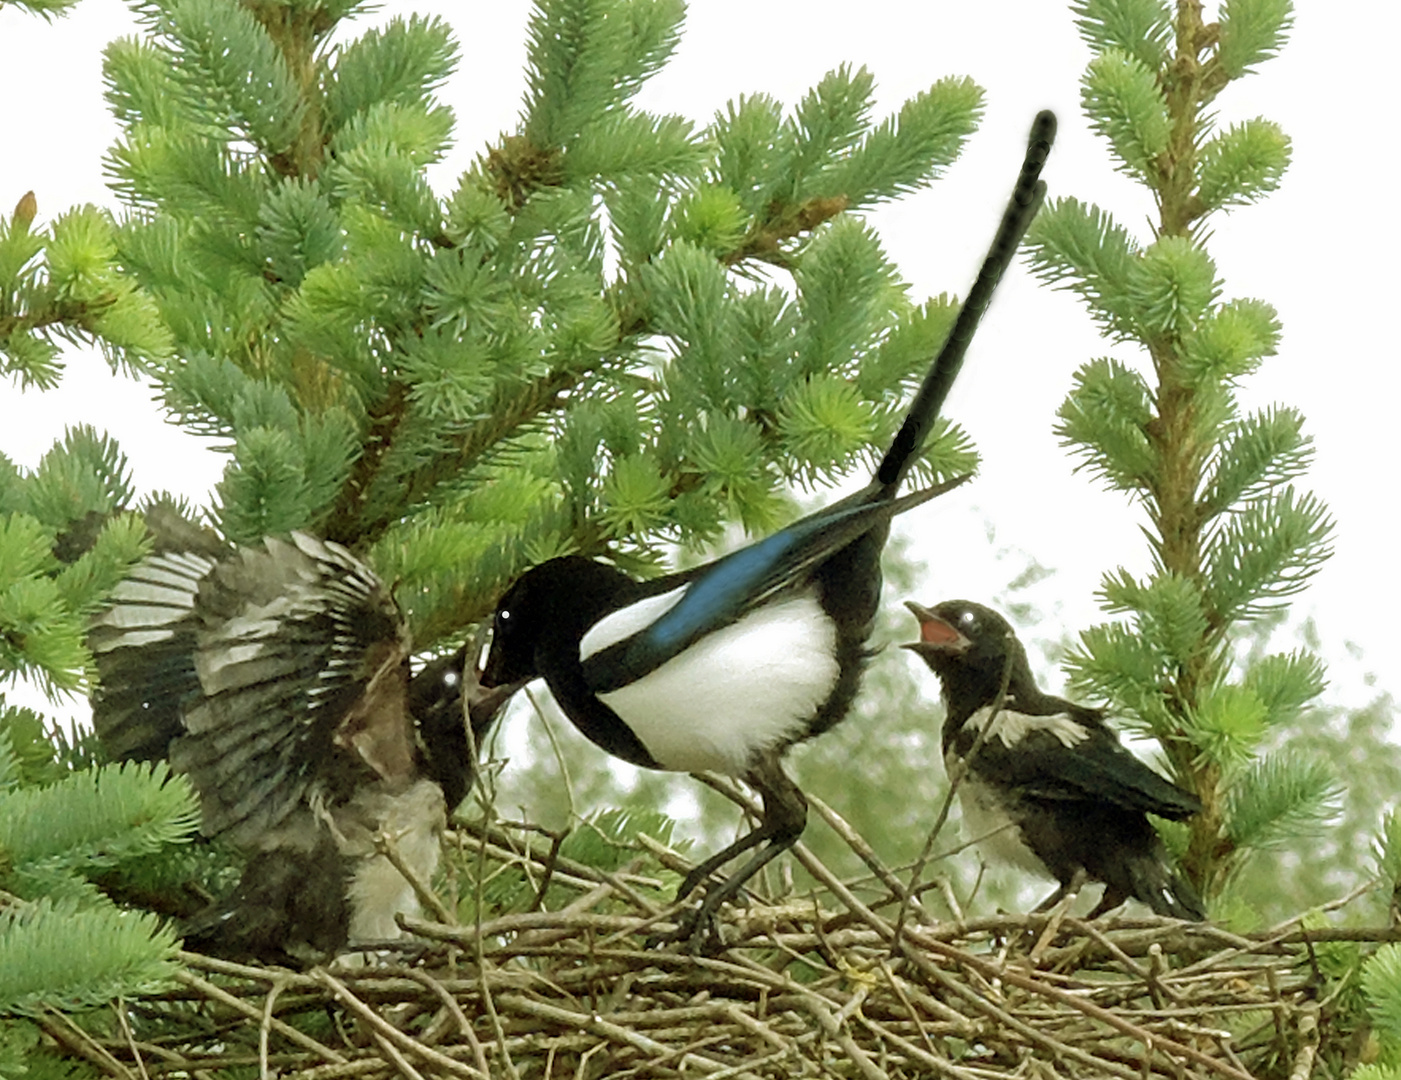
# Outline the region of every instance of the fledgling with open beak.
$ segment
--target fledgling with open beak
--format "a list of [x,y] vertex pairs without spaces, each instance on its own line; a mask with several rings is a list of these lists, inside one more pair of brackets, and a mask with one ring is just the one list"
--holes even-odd
[[958,791],[968,834],[992,857],[1055,879],[1061,887],[1036,909],[1053,907],[1079,879],[1105,883],[1103,897],[1088,917],[1095,918],[1133,897],[1158,914],[1196,921],[1206,918],[1202,901],[1189,881],[1168,863],[1165,849],[1147,814],[1180,821],[1203,809],[1197,797],[1155,772],[1122,746],[1100,711],[1043,693],[1035,682],[1024,649],[1005,618],[982,604],[951,599],[930,608],[909,601],[906,605],[920,622],[920,641],[903,646],[920,656],[940,680],[946,709],[941,745],[949,773],[962,764],[967,770]]

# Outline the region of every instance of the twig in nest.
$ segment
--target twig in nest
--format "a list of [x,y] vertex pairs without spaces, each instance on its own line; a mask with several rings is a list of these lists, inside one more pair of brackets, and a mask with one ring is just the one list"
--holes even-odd
[[937,839],[947,821],[955,794],[970,770],[973,761],[989,737],[1004,706],[1010,681],[1015,650],[1009,649],[991,714],[977,735],[967,754],[949,772],[949,785],[920,855],[915,863],[894,924],[894,935],[891,946],[892,956],[898,952],[902,932],[908,913],[910,898],[917,895],[919,880],[932,852]]
[[325,986],[346,1007],[368,1025],[372,1033],[380,1034],[396,1047],[406,1050],[441,1069],[457,1075],[486,1080],[491,1078],[479,1072],[476,1068],[455,1060],[405,1034],[389,1023],[352,992],[339,980],[323,969],[313,970],[312,977]]
[[490,1071],[484,1050],[463,1010],[458,1002],[444,986],[426,972],[418,969],[412,969],[409,975],[429,989],[442,1003],[457,1024],[458,1030],[470,1048],[479,1071],[485,1075],[489,1075]]
[[[174,975],[175,980],[186,985],[238,1012],[246,1018],[261,1024],[263,1020],[262,1012],[245,1001],[230,994],[219,987],[189,972],[177,970]],[[318,1055],[328,1062],[336,1064],[345,1064],[348,1060],[341,1054],[275,1017],[270,1017],[268,1021],[271,1028],[293,1043]],[[277,978],[276,973],[264,972],[264,977]]]
[[133,1074],[108,1051],[94,1041],[92,1037],[74,1024],[65,1014],[52,1009],[35,1019],[38,1026],[59,1045],[65,1047],[109,1074],[125,1080],[135,1080]]
[[271,1074],[268,1063],[269,1051],[269,1041],[273,1018],[273,1009],[277,998],[287,984],[279,978],[273,982],[265,997],[262,1018],[259,1025],[258,1051],[260,1080],[268,1080]]
[[126,1013],[126,1004],[124,998],[119,998],[112,1002],[112,1008],[120,1029],[139,1072],[143,1080],[151,1080],[148,1072],[143,1058],[136,1044]]
[[433,913],[442,922],[451,924],[455,922],[455,917],[447,908],[442,901],[412,868],[408,866],[397,846],[396,837],[383,830],[378,830],[374,837],[374,843],[377,853],[382,854],[410,885],[420,902]]
[[1064,895],[1060,900],[1048,913],[1046,924],[1029,955],[1029,961],[1032,967],[1036,966],[1047,948],[1058,932],[1070,907],[1078,897],[1080,891],[1086,880],[1086,874],[1083,868],[1078,868],[1073,875]]

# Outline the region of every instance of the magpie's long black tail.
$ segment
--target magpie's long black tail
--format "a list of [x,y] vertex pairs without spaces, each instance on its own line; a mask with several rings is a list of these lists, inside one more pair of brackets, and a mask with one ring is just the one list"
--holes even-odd
[[876,472],[876,482],[892,493],[909,469],[954,382],[983,313],[987,309],[1000,278],[1010,264],[1025,233],[1040,208],[1045,194],[1045,184],[1039,178],[1056,133],[1056,116],[1048,110],[1040,112],[1033,123],[1020,175],[989,251],[953,327],[940,352],[915,397],[904,422]]

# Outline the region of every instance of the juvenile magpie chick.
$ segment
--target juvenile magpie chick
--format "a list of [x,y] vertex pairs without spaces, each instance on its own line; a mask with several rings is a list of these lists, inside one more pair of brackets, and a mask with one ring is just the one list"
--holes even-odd
[[868,487],[724,558],[693,569],[639,583],[613,566],[576,556],[552,559],[523,574],[499,602],[483,682],[487,687],[543,676],[559,706],[588,738],[612,754],[639,766],[676,771],[712,770],[745,779],[764,799],[759,826],[695,868],[683,882],[677,897],[684,897],[727,861],[760,847],[726,882],[711,891],[683,931],[695,949],[710,930],[715,911],[765,864],[795,843],[806,825],[806,800],[780,764],[787,747],[829,729],[845,716],[858,689],[881,588],[880,560],[892,518],[936,496],[966,478],[901,497],[897,492],[951,385],[980,317],[1045,193],[1038,176],[1054,135],[1054,116],[1043,112],[1037,119],[1017,186],[985,263],[952,331]]
[[377,944],[401,937],[395,914],[419,914],[414,887],[385,854],[385,836],[419,882],[432,880],[447,812],[464,797],[475,768],[467,731],[482,739],[512,689],[475,693],[465,651],[431,662],[411,678],[409,633],[393,597],[369,567],[341,546],[297,533],[240,550],[160,551],[140,564],[114,593],[114,605],[97,618],[89,636],[102,683],[93,700],[96,731],[114,760],[169,759],[174,770],[188,775],[200,799],[203,834],[224,839],[249,856],[234,892],[194,917],[184,929],[192,949],[277,962],[319,960],[349,944]]
[[1197,921],[1206,918],[1202,902],[1189,882],[1168,865],[1163,846],[1146,813],[1180,821],[1203,809],[1197,797],[1160,776],[1123,747],[1101,712],[1044,693],[1036,686],[1024,649],[1007,622],[998,613],[970,601],[950,600],[928,609],[909,601],[906,605],[920,622],[921,641],[903,646],[917,653],[939,677],[946,707],[941,744],[949,773],[965,762],[968,767],[958,791],[968,832],[990,856],[1056,879],[1061,887],[1036,909],[1052,908],[1080,878],[1105,883],[1104,896],[1088,917],[1094,918],[1134,897],[1158,914]]

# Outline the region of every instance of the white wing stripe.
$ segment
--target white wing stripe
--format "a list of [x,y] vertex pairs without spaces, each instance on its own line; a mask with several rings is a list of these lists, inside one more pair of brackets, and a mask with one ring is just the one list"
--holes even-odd
[[580,661],[585,660],[613,644],[627,638],[649,626],[678,603],[684,596],[688,587],[684,585],[674,590],[644,599],[611,613],[593,625],[580,641]]
[[[1035,731],[1044,731],[1056,738],[1066,748],[1078,745],[1090,736],[1089,730],[1077,722],[1067,713],[1059,713],[1048,715],[1031,715],[1005,707],[997,713],[993,728],[988,737],[998,738],[1009,750]],[[995,710],[990,707],[983,707],[972,714],[964,725],[964,729],[980,733]]]

